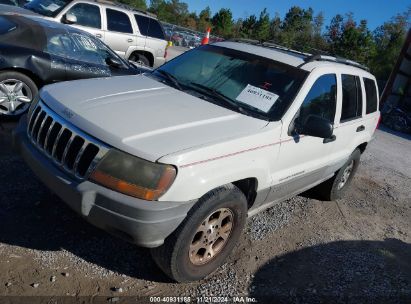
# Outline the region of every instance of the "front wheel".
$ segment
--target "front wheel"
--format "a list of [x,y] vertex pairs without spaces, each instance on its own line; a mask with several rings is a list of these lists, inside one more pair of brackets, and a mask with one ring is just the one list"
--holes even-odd
[[11,117],[18,117],[28,110],[30,104],[38,93],[38,89],[35,83],[27,76],[21,73],[12,71],[4,71],[0,73],[0,116]]
[[178,282],[184,282],[202,279],[214,271],[224,262],[238,242],[243,230],[246,221],[247,211],[247,202],[245,196],[238,188],[233,185],[226,185],[212,191],[199,200],[188,214],[185,220],[174,233],[167,238],[162,246],[152,249],[152,255],[155,262],[169,277]]

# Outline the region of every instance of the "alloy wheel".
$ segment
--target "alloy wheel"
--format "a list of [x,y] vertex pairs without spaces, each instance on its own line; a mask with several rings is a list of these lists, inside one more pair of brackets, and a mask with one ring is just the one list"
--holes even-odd
[[226,244],[234,227],[234,219],[233,212],[227,208],[221,208],[213,212],[204,219],[201,225],[197,229],[189,248],[189,257],[192,264],[197,265],[202,265],[211,261],[215,256],[219,254]]
[[30,88],[23,82],[19,80],[13,79],[8,79],[0,82],[0,113],[5,115],[14,116],[18,115],[24,112],[28,109],[33,98],[33,94]]

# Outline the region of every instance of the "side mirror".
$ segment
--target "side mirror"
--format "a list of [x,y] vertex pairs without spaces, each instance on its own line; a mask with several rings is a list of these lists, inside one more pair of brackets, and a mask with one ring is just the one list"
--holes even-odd
[[107,57],[105,61],[106,61],[107,65],[117,68],[119,68],[123,66],[123,64],[119,59],[112,57]]
[[300,128],[299,132],[300,134],[327,139],[327,138],[331,138],[333,134],[333,128],[331,123],[327,120],[321,117],[312,115],[309,115],[305,122]]
[[62,16],[62,23],[67,24],[73,24],[77,23],[77,18],[74,14],[70,13],[67,13]]

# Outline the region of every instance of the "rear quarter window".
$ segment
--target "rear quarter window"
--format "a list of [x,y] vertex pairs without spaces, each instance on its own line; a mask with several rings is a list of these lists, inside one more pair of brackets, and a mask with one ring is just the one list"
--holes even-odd
[[341,117],[340,121],[342,122],[361,117],[362,113],[362,93],[360,79],[358,76],[343,74],[341,75],[342,85],[342,102]]
[[374,80],[366,78],[363,78],[366,95],[366,114],[369,114],[377,111],[378,105],[378,99],[376,86]]
[[150,20],[149,31],[148,36],[159,39],[165,40],[164,32],[162,27],[158,21],[154,19],[151,18]]
[[2,16],[0,16],[0,35],[2,35],[10,32],[16,29],[17,27],[18,26],[7,18]]

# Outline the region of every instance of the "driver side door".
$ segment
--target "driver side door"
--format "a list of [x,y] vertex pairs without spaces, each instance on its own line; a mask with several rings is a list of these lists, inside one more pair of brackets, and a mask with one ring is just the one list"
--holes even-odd
[[279,155],[272,175],[274,184],[269,195],[269,201],[273,201],[285,198],[309,188],[326,177],[327,168],[330,162],[330,155],[334,142],[333,140],[298,134],[299,126],[303,125],[309,116],[318,116],[327,120],[334,125],[337,101],[337,80],[335,74],[323,74],[315,80],[300,107],[296,113],[290,126],[284,125]]

